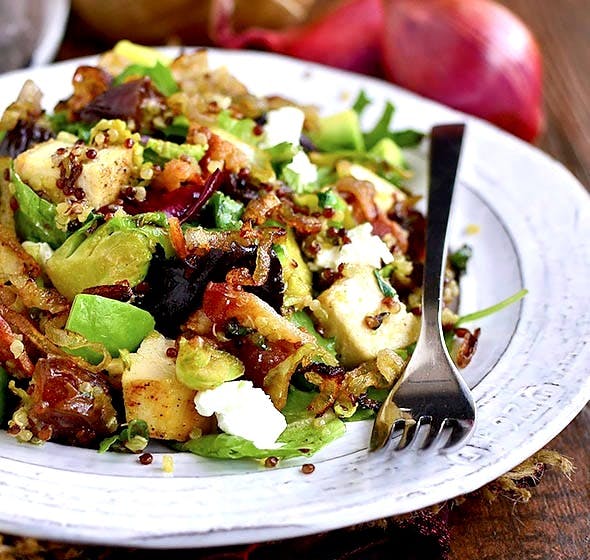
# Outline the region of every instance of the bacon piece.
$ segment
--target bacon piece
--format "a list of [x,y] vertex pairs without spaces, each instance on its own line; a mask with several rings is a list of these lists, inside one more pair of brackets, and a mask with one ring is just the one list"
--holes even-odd
[[201,170],[197,162],[187,159],[177,158],[166,162],[162,171],[155,174],[150,184],[153,188],[166,191],[173,191],[182,187],[185,183],[198,182]]
[[403,254],[408,250],[408,232],[398,223],[390,219],[383,211],[379,209],[374,200],[375,194],[375,188],[370,182],[357,180],[352,177],[348,176],[342,178],[337,182],[336,187],[337,192],[352,206],[353,215],[358,223],[368,222],[372,224],[374,234],[384,238],[387,235],[392,235],[395,240],[397,246]]
[[465,368],[470,362],[476,350],[479,337],[481,332],[481,328],[476,328],[474,332],[472,333],[468,330],[464,328],[457,328],[455,331],[456,336],[463,339],[456,356],[457,366],[460,368]]

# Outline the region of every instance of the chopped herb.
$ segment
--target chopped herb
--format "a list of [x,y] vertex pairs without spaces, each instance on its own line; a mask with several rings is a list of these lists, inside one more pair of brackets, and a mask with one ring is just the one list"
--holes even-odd
[[227,323],[225,327],[225,335],[229,338],[233,338],[245,336],[254,332],[253,329],[240,325],[236,319],[232,318]]
[[394,298],[397,294],[396,290],[392,287],[389,281],[383,277],[381,271],[375,269],[374,274],[377,281],[379,288],[385,297],[389,297]]
[[364,134],[364,138],[366,147],[368,149],[372,148],[379,140],[386,136],[387,136],[391,121],[395,111],[395,106],[387,100],[383,113],[373,129],[369,132]]
[[410,148],[418,146],[422,141],[426,134],[415,130],[409,129],[404,130],[390,132],[387,137],[391,138],[400,148]]
[[360,116],[366,107],[371,104],[371,101],[364,90],[361,90],[358,95],[352,107],[355,112]]
[[529,291],[525,289],[522,289],[513,295],[491,306],[470,314],[465,315],[460,317],[455,324],[455,326],[469,322],[476,321],[491,315],[521,300]]
[[100,442],[98,452],[103,453],[110,450],[120,452],[126,452],[130,451],[136,453],[143,450],[149,442],[149,429],[146,421],[139,420],[132,420],[122,429],[120,433],[109,437]]
[[449,255],[449,259],[451,264],[460,275],[466,272],[467,264],[473,253],[472,248],[468,245],[464,243],[458,250],[454,252]]

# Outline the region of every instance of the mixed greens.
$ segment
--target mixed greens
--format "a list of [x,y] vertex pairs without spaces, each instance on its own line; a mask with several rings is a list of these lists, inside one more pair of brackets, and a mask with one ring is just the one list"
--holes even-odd
[[[422,133],[390,130],[395,108],[389,102],[372,130],[362,130],[359,117],[371,101],[361,91],[350,109],[323,117],[312,107],[300,106],[282,97],[255,97],[224,68],[210,69],[204,49],[170,60],[157,51],[124,42],[102,57],[98,65],[78,67],[73,80],[73,94],[48,114],[41,109],[39,89],[29,81],[0,120],[0,151],[3,171],[0,186],[0,414],[9,433],[22,441],[52,441],[113,451],[142,452],[150,439],[160,439],[181,450],[216,458],[284,458],[311,454],[345,433],[345,421],[369,418],[403,369],[419,332],[421,274],[424,248],[424,217],[414,208],[418,198],[406,190],[405,182],[411,175],[402,150],[421,143]],[[461,366],[467,363],[475,350],[478,334],[458,327],[458,317],[450,311],[458,296],[458,275],[465,271],[470,252],[464,247],[450,258],[445,287],[445,327],[450,345]]]

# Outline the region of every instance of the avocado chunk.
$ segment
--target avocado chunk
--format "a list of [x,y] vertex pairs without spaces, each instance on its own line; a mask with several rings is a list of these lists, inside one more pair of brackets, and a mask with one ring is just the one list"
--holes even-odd
[[128,281],[131,286],[135,286],[145,278],[156,244],[162,245],[168,255],[172,251],[167,231],[157,220],[153,225],[145,214],[136,217],[116,216],[92,232],[95,222],[90,222],[71,235],[53,254],[46,262],[46,272],[54,286],[65,296],[70,299],[87,288],[100,285],[111,285],[124,280]]
[[377,157],[393,167],[398,168],[403,168],[405,164],[403,153],[398,145],[389,137],[384,137],[377,142],[369,151],[370,154],[377,156]]
[[[66,324],[66,329],[82,335],[89,341],[103,344],[113,357],[117,357],[121,349],[135,351],[146,336],[154,329],[155,323],[154,318],[146,311],[127,303],[91,294],[79,294],[74,299]],[[102,358],[98,353],[91,350],[82,348],[73,352],[83,357],[92,363],[96,363]]]
[[363,135],[360,125],[358,115],[353,109],[349,109],[336,114],[321,118],[318,131],[313,131],[310,135],[313,142],[320,150],[327,151],[336,151],[345,150],[364,151],[365,147]]
[[204,338],[198,336],[190,339],[180,338],[176,363],[176,378],[187,387],[197,390],[203,390],[212,389],[220,385],[224,382],[233,380],[244,374],[244,367],[240,360],[234,356],[217,348],[210,342]]
[[155,66],[158,62],[167,67],[171,62],[171,59],[163,53],[152,47],[149,47],[133,43],[128,40],[121,40],[113,47],[113,51],[118,55],[125,58],[132,63],[148,66]]
[[285,289],[283,304],[288,307],[293,307],[299,310],[309,303],[312,293],[312,275],[310,269],[303,259],[301,252],[295,238],[293,231],[289,230],[284,243],[275,245],[274,249],[281,264]]

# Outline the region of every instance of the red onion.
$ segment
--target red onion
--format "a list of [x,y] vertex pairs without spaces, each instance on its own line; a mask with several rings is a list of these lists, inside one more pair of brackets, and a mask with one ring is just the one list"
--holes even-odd
[[387,78],[394,83],[463,111],[483,118],[530,142],[538,135],[542,126],[542,78],[541,57],[535,40],[523,23],[506,8],[490,0],[384,0],[385,20],[382,48],[384,71]]
[[235,0],[212,0],[211,17],[211,36],[216,44],[230,48],[255,48],[272,51],[353,71],[385,77],[396,84],[463,111],[483,118],[528,141],[535,140],[542,126],[542,74],[540,53],[534,38],[523,23],[511,11],[491,0],[348,0],[325,13],[322,18],[305,25],[279,31],[252,28],[239,33],[233,31],[231,23]]
[[232,27],[232,17],[236,0],[212,0],[210,15],[210,34],[213,41],[219,46],[238,49],[247,48],[267,50],[352,71],[374,75],[380,75],[380,50],[379,41],[383,20],[383,7],[380,0],[349,0],[332,9],[316,20],[304,25],[277,31],[259,28],[252,28],[236,34]]
[[195,217],[199,211],[220,185],[223,176],[220,171],[216,170],[204,180],[195,181],[172,191],[150,191],[146,199],[140,202],[136,200],[125,202],[124,207],[129,214],[134,214],[159,211],[164,212],[167,216],[177,218],[182,223]]

